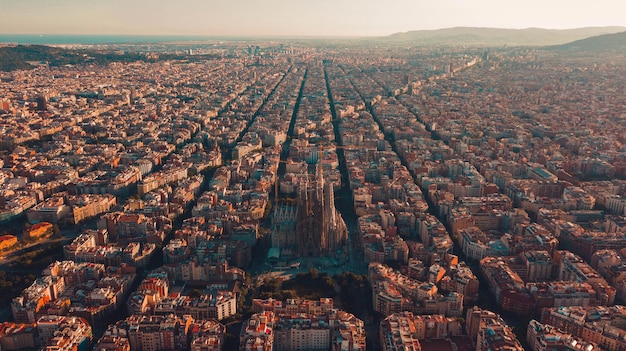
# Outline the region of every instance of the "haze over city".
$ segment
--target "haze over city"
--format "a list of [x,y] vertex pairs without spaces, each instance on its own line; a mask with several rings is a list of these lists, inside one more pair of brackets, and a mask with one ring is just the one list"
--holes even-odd
[[96,34],[159,35],[251,36],[382,36],[404,31],[453,27],[542,28],[572,28],[594,26],[626,26],[626,5],[620,0],[600,0],[596,1],[578,0],[529,1],[473,0],[445,0],[437,1],[415,0],[325,0],[311,1],[289,0],[243,0],[227,1],[183,0],[179,1],[163,0],[105,0],[3,0],[1,9],[0,34]]
[[0,350],[5,351],[409,351],[625,351],[626,345],[626,7],[620,1],[400,0],[0,0]]

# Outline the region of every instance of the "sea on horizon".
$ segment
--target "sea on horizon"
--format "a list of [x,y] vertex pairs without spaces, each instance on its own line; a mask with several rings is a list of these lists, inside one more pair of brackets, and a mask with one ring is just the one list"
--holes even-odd
[[90,45],[105,44],[143,44],[173,42],[219,40],[245,40],[246,38],[200,36],[185,35],[72,35],[50,34],[45,35],[29,34],[0,34],[0,43],[13,43],[29,45],[51,45],[74,44]]

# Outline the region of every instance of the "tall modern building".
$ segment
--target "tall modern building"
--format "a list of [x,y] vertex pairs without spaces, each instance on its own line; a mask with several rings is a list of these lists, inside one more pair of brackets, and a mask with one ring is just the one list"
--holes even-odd
[[344,221],[334,204],[334,191],[331,183],[324,180],[321,165],[318,165],[315,174],[307,177],[299,187],[295,206],[291,205],[277,206],[274,216],[272,244],[285,254],[292,253],[302,257],[314,257],[331,255],[344,248],[347,241],[347,229]]

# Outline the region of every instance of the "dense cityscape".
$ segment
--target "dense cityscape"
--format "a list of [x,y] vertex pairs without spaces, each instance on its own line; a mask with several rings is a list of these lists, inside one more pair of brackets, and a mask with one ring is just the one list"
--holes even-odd
[[575,53],[532,47],[422,47],[269,40],[166,46],[140,53],[141,61],[57,65],[33,61],[34,68],[0,73],[0,289],[0,351],[42,350],[152,351],[167,350],[217,351],[326,350],[340,351],[391,350],[626,350],[626,173],[626,62],[623,52]]

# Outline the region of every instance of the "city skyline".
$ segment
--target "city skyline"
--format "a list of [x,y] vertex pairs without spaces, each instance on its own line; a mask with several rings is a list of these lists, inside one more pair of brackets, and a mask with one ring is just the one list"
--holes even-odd
[[504,3],[494,0],[447,0],[436,2],[397,0],[390,2],[363,0],[320,1],[310,2],[279,0],[254,1],[250,0],[240,0],[235,2],[187,0],[174,2],[167,0],[139,0],[130,2],[120,1],[36,0],[26,1],[8,0],[3,3],[0,34],[10,34],[149,35],[253,36],[381,36],[414,30],[428,30],[453,27],[525,28],[536,27],[554,29],[576,28],[594,26],[626,26],[626,20],[619,9],[626,6],[614,0],[602,0],[591,2],[582,0],[541,2],[537,0]]
[[[621,28],[596,27],[570,31],[461,29],[386,37],[301,38],[273,37],[184,36],[0,34],[0,289],[0,348],[4,351],[42,350],[151,351],[232,351],[329,350],[340,351],[599,350],[626,351],[626,105],[624,92],[626,32],[587,37]],[[99,13],[119,0],[65,0],[64,4]],[[126,6],[128,17],[155,17],[153,23],[164,23],[140,0]],[[58,6],[62,0],[32,0],[32,15]],[[21,45],[24,38],[32,42],[64,42],[56,46]],[[172,23],[181,14],[171,11]],[[267,10],[255,16],[267,19]]]

